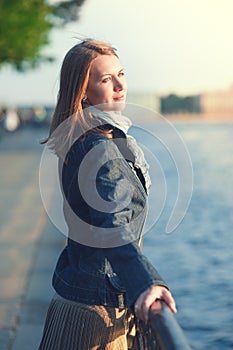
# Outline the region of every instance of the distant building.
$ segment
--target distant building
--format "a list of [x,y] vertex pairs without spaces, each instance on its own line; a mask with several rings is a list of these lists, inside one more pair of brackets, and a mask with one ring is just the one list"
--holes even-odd
[[228,117],[232,117],[233,119],[233,84],[228,90],[224,91],[207,92],[202,94],[201,97],[201,101],[202,111],[206,116],[211,115],[215,116],[219,118]]

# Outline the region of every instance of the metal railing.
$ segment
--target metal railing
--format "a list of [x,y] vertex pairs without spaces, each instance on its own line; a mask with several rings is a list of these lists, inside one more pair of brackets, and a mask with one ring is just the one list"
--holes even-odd
[[182,330],[172,313],[165,303],[160,301],[155,301],[150,310],[149,317],[149,321],[147,325],[140,321],[139,329],[142,335],[137,344],[137,349],[150,350],[192,350],[188,343]]

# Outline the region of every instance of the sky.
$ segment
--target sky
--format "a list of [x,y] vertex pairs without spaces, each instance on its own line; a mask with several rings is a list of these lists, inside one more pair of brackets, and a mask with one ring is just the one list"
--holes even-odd
[[59,85],[59,73],[62,61],[66,52],[78,42],[77,38],[92,37],[96,39],[107,41],[117,48],[120,60],[125,69],[129,92],[154,93],[160,95],[171,93],[184,94],[195,94],[211,90],[227,90],[233,83],[233,22],[232,18],[233,0],[126,0],[86,0],[81,10],[79,20],[66,26],[62,29],[53,30],[50,37],[50,45],[43,50],[57,58],[53,64],[44,63],[38,68],[23,74],[15,72],[11,67],[3,67],[0,71],[0,103],[13,106],[38,104],[55,104]]

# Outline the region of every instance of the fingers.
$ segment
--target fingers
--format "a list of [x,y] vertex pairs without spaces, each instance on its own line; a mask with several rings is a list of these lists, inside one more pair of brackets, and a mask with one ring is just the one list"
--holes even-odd
[[165,302],[173,313],[177,312],[175,301],[172,296],[169,290],[166,288],[162,286],[152,286],[149,288],[140,295],[135,303],[134,308],[135,313],[138,318],[143,320],[144,322],[148,322],[148,318],[149,310],[154,301],[160,299],[160,300],[164,300]]
[[165,302],[173,313],[177,313],[176,305],[175,301],[170,292],[171,291],[165,290],[163,293],[162,297],[161,299],[165,301]]

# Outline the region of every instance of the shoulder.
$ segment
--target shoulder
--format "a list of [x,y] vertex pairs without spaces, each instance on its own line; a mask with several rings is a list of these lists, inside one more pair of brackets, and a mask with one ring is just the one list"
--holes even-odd
[[81,142],[83,142],[83,144],[89,148],[91,148],[100,143],[104,143],[105,144],[109,139],[107,137],[100,133],[88,133]]
[[75,142],[74,147],[75,153],[79,152],[79,155],[81,151],[84,155],[91,151],[98,150],[99,156],[101,156],[101,153],[105,153],[105,152],[109,153],[118,154],[120,153],[118,148],[113,140],[114,139],[110,139],[104,135],[99,133],[90,133],[87,135],[81,140]]

